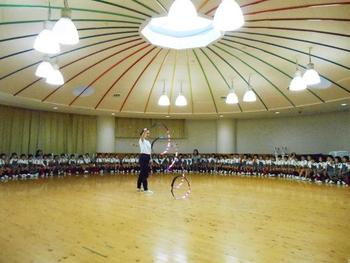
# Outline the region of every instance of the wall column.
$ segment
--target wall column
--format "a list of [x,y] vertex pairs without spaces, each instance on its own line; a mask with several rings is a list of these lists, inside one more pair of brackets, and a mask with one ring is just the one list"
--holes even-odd
[[217,140],[217,153],[225,154],[226,153],[232,153],[236,152],[236,120],[232,119],[221,119],[217,120],[217,134],[216,132],[217,137],[216,142]]
[[97,116],[97,152],[106,153],[111,153],[115,152],[115,117],[111,116]]

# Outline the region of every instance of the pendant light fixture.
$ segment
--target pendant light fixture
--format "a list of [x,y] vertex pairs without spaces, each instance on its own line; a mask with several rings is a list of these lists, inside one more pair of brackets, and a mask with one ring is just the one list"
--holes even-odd
[[62,73],[61,73],[57,64],[54,64],[53,67],[53,69],[47,77],[46,82],[47,83],[51,85],[59,86],[64,84],[64,79]]
[[187,101],[185,96],[182,93],[182,82],[181,80],[180,92],[177,98],[176,97],[175,105],[178,106],[182,107],[187,105]]
[[248,89],[244,95],[243,100],[245,102],[255,102],[256,100],[256,95],[252,89]]
[[244,102],[255,102],[257,98],[256,99],[256,95],[255,93],[252,89],[251,85],[250,84],[250,77],[249,75],[248,84],[248,89],[245,93],[243,99]]
[[53,29],[53,31],[57,36],[59,43],[63,44],[64,45],[73,45],[78,43],[79,41],[79,35],[76,27],[72,21],[71,18],[71,10],[68,5],[68,0],[64,0],[64,7],[61,12],[61,18],[56,23]]
[[289,89],[292,91],[301,91],[306,89],[307,87],[307,86],[303,78],[302,79],[302,74],[298,67],[298,63],[296,60],[296,70],[295,75],[291,82],[289,86]]
[[49,1],[48,15],[48,19],[44,23],[44,29],[39,33],[34,42],[34,49],[42,53],[47,54],[56,54],[60,52],[60,48],[58,40],[55,34],[52,30],[53,25],[51,21],[50,22],[51,16],[51,6]]
[[48,56],[44,56],[43,60],[39,65],[36,70],[35,75],[38,77],[43,78],[47,78],[54,69],[50,61],[50,58]]
[[226,104],[237,104],[239,102],[238,97],[235,92],[233,86],[233,81],[232,79],[231,84],[230,91],[226,98]]
[[216,11],[213,22],[214,26],[217,30],[224,31],[232,31],[237,29],[243,26],[244,22],[244,17],[242,11],[240,7],[235,0],[222,0],[221,4],[219,6]]
[[165,85],[165,80],[163,80],[163,87],[162,94],[159,99],[158,101],[158,105],[161,106],[168,106],[170,105],[170,101],[167,95],[166,96]]
[[314,64],[311,61],[311,48],[309,48],[309,62],[307,66],[307,70],[305,72],[303,76],[303,79],[306,84],[306,85],[310,85],[310,86],[319,84],[321,81],[320,77],[318,73],[314,68]]

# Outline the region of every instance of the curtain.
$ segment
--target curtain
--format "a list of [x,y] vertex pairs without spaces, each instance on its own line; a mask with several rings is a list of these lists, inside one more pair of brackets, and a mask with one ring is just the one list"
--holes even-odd
[[97,125],[96,116],[90,116],[29,110],[4,106],[0,106],[0,152],[6,153],[17,152],[18,154],[25,153],[35,153],[36,149],[41,149],[45,153],[92,153],[96,152]]

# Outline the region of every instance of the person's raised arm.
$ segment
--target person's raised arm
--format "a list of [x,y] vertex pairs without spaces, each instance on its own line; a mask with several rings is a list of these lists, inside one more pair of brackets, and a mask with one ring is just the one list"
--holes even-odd
[[143,142],[146,137],[146,134],[148,130],[147,128],[144,128],[140,135],[140,138],[142,142]]

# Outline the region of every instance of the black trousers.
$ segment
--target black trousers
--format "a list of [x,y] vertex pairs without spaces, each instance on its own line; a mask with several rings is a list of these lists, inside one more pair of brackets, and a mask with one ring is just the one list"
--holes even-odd
[[140,189],[141,189],[141,183],[142,185],[144,190],[147,191],[148,189],[148,183],[147,179],[149,175],[150,169],[149,163],[150,161],[150,155],[146,154],[140,154],[139,160],[140,166],[140,173],[137,182],[137,188]]

